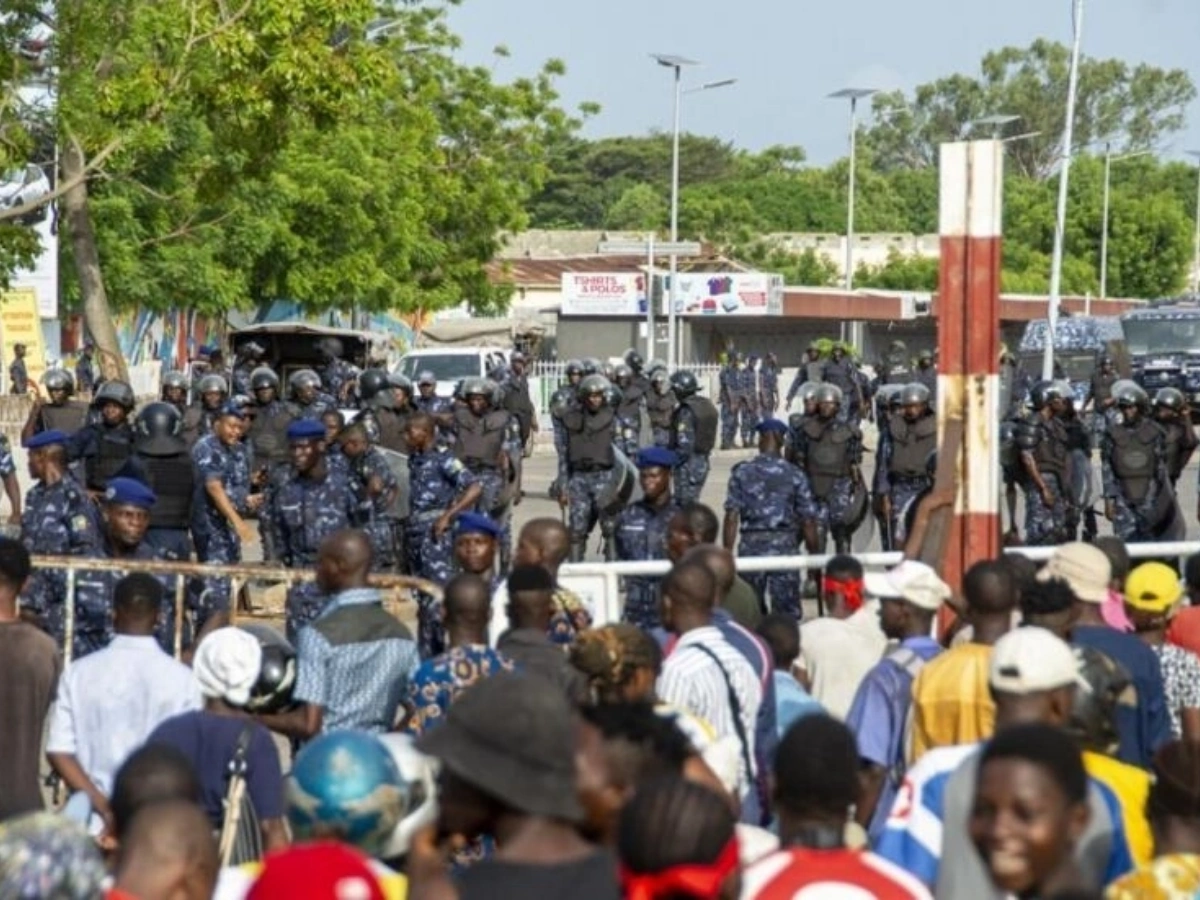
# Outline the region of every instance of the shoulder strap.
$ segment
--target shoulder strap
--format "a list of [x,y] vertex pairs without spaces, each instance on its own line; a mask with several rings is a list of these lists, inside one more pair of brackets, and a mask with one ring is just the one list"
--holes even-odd
[[742,707],[727,670],[713,651],[709,648],[700,644],[693,644],[689,646],[702,652],[712,660],[720,672],[726,686],[728,698],[731,708],[734,727],[741,748],[742,762],[746,766],[747,778],[752,786],[755,782],[754,775],[755,771],[749,751],[749,742],[742,719]]

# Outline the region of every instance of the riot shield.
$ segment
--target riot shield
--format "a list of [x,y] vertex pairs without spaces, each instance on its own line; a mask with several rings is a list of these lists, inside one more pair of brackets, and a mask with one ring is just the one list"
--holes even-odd
[[387,462],[397,480],[398,486],[397,496],[388,512],[390,516],[399,519],[408,518],[409,510],[410,482],[408,467],[408,459],[406,455],[381,446],[377,448]]
[[638,474],[636,469],[624,453],[614,446],[612,450],[614,463],[607,482],[597,498],[597,505],[602,515],[608,516],[615,515],[627,506],[638,483]]
[[1091,506],[1096,499],[1095,480],[1090,455],[1081,450],[1072,450],[1070,456],[1071,461],[1070,498],[1073,504],[1082,510]]

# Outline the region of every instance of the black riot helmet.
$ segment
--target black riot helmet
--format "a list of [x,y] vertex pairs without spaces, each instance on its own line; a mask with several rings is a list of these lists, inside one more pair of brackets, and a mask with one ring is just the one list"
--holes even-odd
[[655,372],[660,371],[667,372],[667,366],[663,361],[656,359],[651,359],[646,365],[644,370],[646,375],[653,375]]
[[1030,404],[1034,410],[1041,410],[1047,407],[1055,399],[1065,399],[1061,383],[1047,380],[1040,380],[1033,385],[1030,391]]
[[278,392],[280,385],[280,380],[277,374],[270,368],[264,366],[256,368],[251,372],[250,379],[250,388],[256,395],[258,391],[266,389],[272,389]]
[[406,392],[411,401],[414,394],[414,387],[412,381],[406,376],[396,373],[392,373],[387,376],[388,385],[394,390],[400,390]]
[[64,391],[69,397],[74,391],[74,382],[70,373],[62,369],[49,369],[43,376],[43,383],[48,392]]
[[1153,401],[1154,407],[1159,408],[1168,409],[1178,413],[1183,412],[1187,405],[1186,399],[1181,391],[1172,387],[1163,387],[1155,395]]
[[583,364],[580,360],[575,359],[571,359],[566,362],[564,369],[565,373],[568,378],[576,376],[581,377],[585,374]]
[[386,371],[372,368],[364,371],[358,378],[358,384],[359,396],[364,402],[372,399],[379,393],[388,387],[388,375]]
[[614,381],[618,384],[627,386],[631,382],[634,375],[634,371],[632,367],[625,363],[621,363],[614,367]]
[[297,670],[297,654],[292,645],[275,629],[267,625],[258,623],[248,623],[237,626],[252,635],[259,643],[262,650],[262,658],[258,678],[250,693],[250,697],[245,707],[249,711],[257,713],[279,712],[291,705]]
[[843,400],[843,395],[841,389],[837,385],[825,382],[819,385],[816,391],[814,399],[819,407],[826,404],[832,404],[840,407]]
[[931,398],[931,394],[927,386],[917,382],[913,382],[900,387],[899,394],[899,405],[906,406],[917,404],[923,404],[928,405]]
[[223,376],[215,374],[209,374],[201,378],[198,383],[197,389],[197,393],[202,396],[210,393],[218,393],[224,396],[228,394],[228,384]]
[[677,397],[682,400],[695,395],[699,392],[699,384],[696,376],[691,370],[678,370],[670,376],[670,383]]
[[592,395],[598,394],[605,395],[612,384],[600,374],[592,374],[584,377],[580,382],[577,389],[577,395],[581,401]]
[[319,340],[316,345],[318,351],[325,359],[339,359],[343,356],[344,350],[341,340],[335,337],[326,337]]
[[639,352],[634,348],[630,348],[623,356],[624,363],[636,374],[640,374],[643,369],[643,359]]
[[607,404],[614,409],[617,409],[623,401],[624,397],[622,390],[619,386],[610,382],[605,391],[605,399]]
[[594,357],[586,357],[581,361],[582,371],[584,376],[597,374],[601,374],[603,366],[600,360]]
[[817,392],[821,386],[821,382],[811,381],[806,381],[800,385],[797,391],[797,395],[801,402],[805,405],[816,402],[816,396]]
[[1149,406],[1149,398],[1143,389],[1133,381],[1121,381],[1114,384],[1112,394],[1116,406],[1121,409],[1137,408],[1143,410]]
[[467,398],[474,396],[484,396],[491,402],[494,392],[494,384],[485,378],[479,377],[472,377],[464,380],[462,391],[462,397]]
[[136,434],[140,438],[147,438],[174,437],[179,436],[182,430],[182,417],[175,405],[164,402],[154,402],[145,406],[137,415],[134,425]]
[[132,410],[135,405],[135,398],[134,393],[130,385],[124,382],[114,380],[105,382],[97,391],[93,400],[93,406],[98,408],[107,403],[115,403],[128,411]]
[[650,384],[653,391],[660,396],[665,396],[672,390],[671,380],[664,368],[655,371],[650,377]]
[[181,389],[186,391],[189,385],[189,381],[187,377],[183,372],[177,371],[168,371],[161,376],[161,386],[164,391],[169,388],[174,388]]
[[321,378],[311,369],[299,369],[291,375],[288,380],[289,386],[294,392],[306,388],[319,389],[321,385]]

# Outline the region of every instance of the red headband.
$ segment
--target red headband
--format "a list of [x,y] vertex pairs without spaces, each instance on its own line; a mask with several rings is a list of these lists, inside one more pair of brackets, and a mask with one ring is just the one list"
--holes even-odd
[[832,593],[840,593],[844,598],[846,606],[853,613],[863,606],[863,579],[838,580],[825,576],[822,581],[822,591],[827,596]]
[[620,868],[620,879],[625,900],[652,900],[676,894],[682,894],[704,900],[712,900],[718,896],[720,888],[726,879],[737,867],[739,862],[737,837],[732,837],[716,860],[709,864],[685,864],[672,867],[657,873],[635,873],[623,865]]

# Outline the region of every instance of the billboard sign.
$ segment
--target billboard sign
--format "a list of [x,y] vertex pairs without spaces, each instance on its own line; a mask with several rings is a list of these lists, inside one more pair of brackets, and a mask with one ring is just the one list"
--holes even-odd
[[644,316],[647,311],[646,277],[643,273],[564,273],[561,278],[561,314],[565,316]]
[[[754,272],[748,273],[694,272],[677,274],[679,282],[676,293],[676,314],[687,316],[757,316],[782,315],[783,278],[779,275]],[[669,289],[664,289],[663,309],[665,314],[670,293]]]

